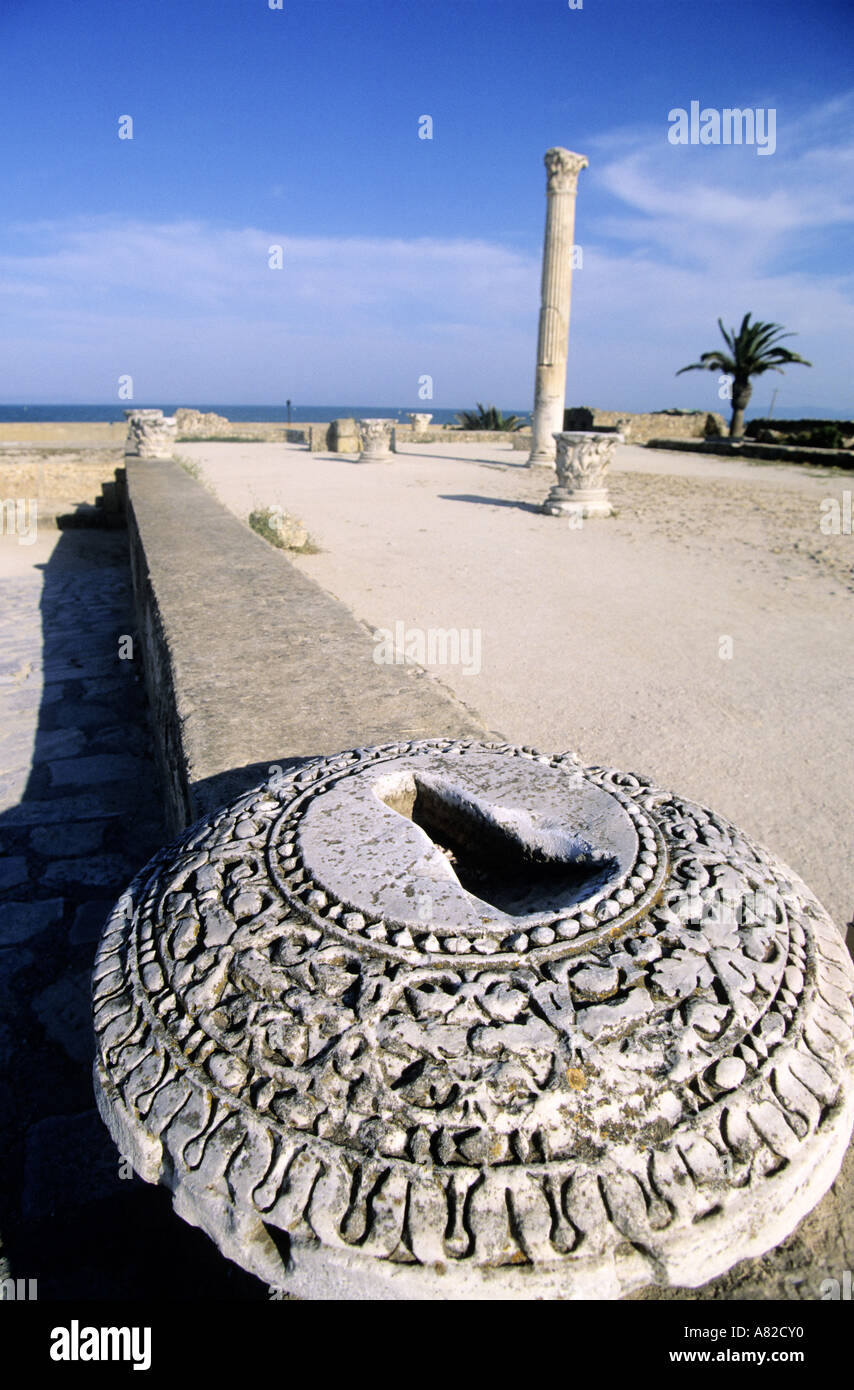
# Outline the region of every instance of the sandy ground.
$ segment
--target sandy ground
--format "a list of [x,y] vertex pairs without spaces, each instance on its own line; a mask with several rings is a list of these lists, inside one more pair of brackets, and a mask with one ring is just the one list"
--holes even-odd
[[410,446],[390,464],[358,464],[346,456],[311,455],[297,445],[181,444],[179,453],[196,461],[222,502],[243,518],[254,505],[279,505],[305,520],[321,551],[294,561],[373,629],[454,629],[481,634],[480,667],[427,662],[429,669],[503,737],[549,751],[573,747],[584,760],[638,771],[727,815],[803,875],[844,929],[854,915],[854,806],[850,741],[854,684],[854,535],[825,536],[820,529],[821,499],[852,489],[852,475],[621,447],[610,488],[618,518],[586,522],[580,530],[535,510],[550,485],[544,470],[528,470],[509,446]]

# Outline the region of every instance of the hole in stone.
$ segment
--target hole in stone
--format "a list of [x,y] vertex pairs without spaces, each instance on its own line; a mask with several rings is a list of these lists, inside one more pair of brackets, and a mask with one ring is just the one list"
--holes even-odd
[[389,808],[418,826],[448,860],[461,886],[476,898],[513,917],[567,908],[601,890],[620,867],[613,855],[598,850],[578,831],[538,823],[523,809],[488,804],[466,795],[456,786],[437,777],[419,772],[396,772],[374,783],[374,792]]

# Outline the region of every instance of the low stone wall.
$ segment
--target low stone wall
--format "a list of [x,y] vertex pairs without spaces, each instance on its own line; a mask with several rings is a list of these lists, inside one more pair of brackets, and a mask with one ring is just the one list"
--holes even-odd
[[754,459],[772,462],[802,463],[854,469],[854,450],[837,450],[757,443],[748,440],[734,441],[727,439],[699,441],[658,438],[648,441],[647,447],[710,454],[719,456]]
[[817,433],[837,432],[842,438],[837,442],[844,448],[854,448],[854,421],[818,418],[788,419],[772,419],[760,417],[747,422],[745,429],[746,436],[764,443],[787,443],[794,439],[797,447],[828,447],[817,442],[813,436]]
[[713,412],[659,412],[639,413],[608,411],[585,407],[566,409],[564,416],[564,430],[615,429],[624,435],[627,443],[644,444],[655,438],[689,439],[725,435],[728,428],[722,416]]
[[[436,426],[418,434],[411,426],[396,425],[392,420],[392,447],[413,444],[429,444],[447,446],[463,444],[494,444],[506,442],[513,448],[531,450],[531,431],[512,432],[463,430],[450,427]],[[312,452],[337,452],[332,423],[303,425],[298,428],[309,436],[309,446]],[[292,427],[288,432],[289,437],[297,432]],[[341,452],[354,452],[346,449]]]
[[423,737],[483,737],[484,725],[418,667],[376,665],[372,635],[347,610],[229,512],[175,461],[128,459],[128,524],[138,626],[159,770],[170,826],[175,832],[267,776],[271,765],[362,745]]
[[126,422],[48,421],[16,421],[0,423],[0,445],[61,445],[71,447],[84,446],[89,447],[122,448],[127,434]]
[[250,439],[262,442],[283,442],[286,436],[287,426],[280,422],[231,421],[213,412],[203,413],[193,409],[181,408],[175,412],[178,439],[188,441],[199,439],[221,438],[228,439]]
[[454,428],[444,428],[430,429],[418,434],[410,427],[396,427],[395,433],[398,444],[424,444],[429,443],[446,445],[461,444],[492,444],[509,443],[513,448],[531,450],[531,430],[514,432],[508,431],[492,431],[462,430]]

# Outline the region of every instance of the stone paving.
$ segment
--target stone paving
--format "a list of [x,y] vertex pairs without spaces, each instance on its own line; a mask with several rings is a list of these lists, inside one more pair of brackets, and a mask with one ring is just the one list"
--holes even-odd
[[39,1298],[147,1296],[156,1282],[161,1297],[265,1298],[265,1288],[216,1256],[202,1236],[173,1218],[167,1192],[146,1192],[120,1159],[94,1108],[91,1075],[92,1051],[90,972],[97,938],[109,908],[137,870],[166,839],[155,782],[138,661],[119,659],[119,637],[134,634],[126,533],[76,530],[61,533],[41,527],[37,545],[19,547],[14,536],[0,538],[0,1059],[0,1228],[4,1239],[0,1271],[18,1279],[36,1279]]

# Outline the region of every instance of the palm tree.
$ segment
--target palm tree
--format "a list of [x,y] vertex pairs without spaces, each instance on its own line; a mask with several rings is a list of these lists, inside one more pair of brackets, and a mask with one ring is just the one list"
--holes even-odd
[[476,411],[465,411],[457,414],[457,418],[460,423],[457,428],[486,431],[509,431],[514,432],[524,427],[525,421],[515,415],[504,416],[501,412],[491,405],[486,408],[478,401]]
[[728,334],[719,317],[718,324],[729,351],[716,350],[701,354],[700,360],[677,371],[677,375],[690,370],[706,370],[722,372],[733,377],[732,394],[733,411],[730,426],[730,437],[740,437],[743,432],[745,410],[752,394],[751,378],[768,370],[782,371],[782,364],[798,363],[809,366],[813,365],[800,356],[778,345],[781,338],[794,335],[782,332],[780,325],[758,321],[750,322],[751,314],[747,313],[737,334],[733,327]]

